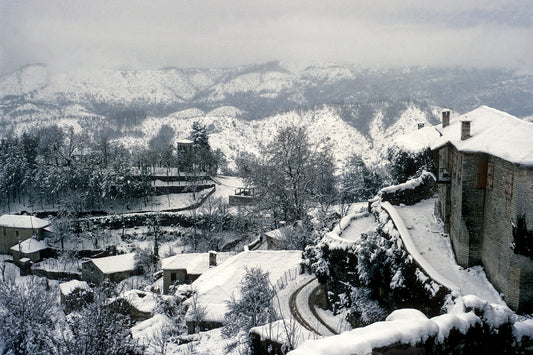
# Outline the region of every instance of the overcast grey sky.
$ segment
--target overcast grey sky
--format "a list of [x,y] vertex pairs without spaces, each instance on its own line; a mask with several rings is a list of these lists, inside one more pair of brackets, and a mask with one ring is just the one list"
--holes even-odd
[[96,67],[128,69],[157,69],[168,66],[183,67],[210,67],[231,66],[278,60],[291,67],[317,63],[352,63],[361,65],[400,66],[420,65],[431,66],[464,65],[478,67],[499,66],[533,70],[533,2],[529,0],[375,0],[367,1],[267,0],[151,0],[147,1],[129,0],[0,0],[0,74],[30,63],[45,63],[59,69],[75,70]]

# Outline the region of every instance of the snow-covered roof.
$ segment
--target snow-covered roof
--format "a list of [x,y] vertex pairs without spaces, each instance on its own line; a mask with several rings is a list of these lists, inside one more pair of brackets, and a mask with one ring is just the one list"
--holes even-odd
[[14,251],[19,251],[23,253],[31,253],[46,249],[48,246],[44,241],[40,241],[34,238],[29,238],[11,247],[10,249]]
[[157,314],[152,317],[137,324],[131,328],[131,333],[132,337],[142,345],[146,346],[146,348],[147,353],[152,353],[147,351],[147,350],[154,350],[153,353],[158,353],[155,350],[149,347],[157,347],[151,343],[153,343],[153,339],[157,339],[157,336],[161,336],[162,332],[166,329],[174,327],[175,325],[172,319],[167,316],[163,314]]
[[197,291],[199,304],[207,308],[207,313],[203,320],[214,321],[223,321],[225,313],[227,312],[227,303],[231,298],[233,294],[239,300],[240,283],[244,276],[246,268],[259,267],[264,272],[269,272],[270,281],[274,284],[288,271],[300,268],[302,251],[262,251],[254,251],[242,252],[226,260],[216,267],[210,269],[201,275],[197,280],[192,283],[192,288]]
[[180,139],[175,142],[178,144],[193,144],[193,141],[188,139]]
[[[209,270],[209,253],[186,253],[182,254],[177,254],[177,255],[162,259],[162,270],[169,270],[186,269],[189,274],[201,274],[208,270]],[[232,255],[232,253],[217,253],[216,259],[217,265],[221,263]]]
[[[509,114],[486,106],[482,106],[474,110],[465,114],[451,119],[449,126],[439,129],[443,135],[430,147],[434,150],[442,147],[449,143],[453,144],[459,151],[466,152],[478,152],[487,153],[511,162],[527,166],[533,166],[533,124],[520,119]],[[470,138],[461,141],[461,121],[470,121]]]
[[263,233],[268,237],[273,239],[278,240],[284,239],[286,229],[289,227],[285,226],[280,228]]
[[440,136],[439,131],[432,126],[426,126],[422,128],[396,137],[395,138],[395,143],[398,147],[411,152],[418,152],[430,147]]
[[29,229],[41,229],[47,227],[50,223],[49,221],[38,218],[33,216],[21,215],[6,215],[8,214],[0,216],[0,227],[20,228]]
[[63,295],[70,295],[73,291],[77,289],[90,290],[90,288],[86,281],[82,281],[76,280],[73,280],[59,284],[60,290]]
[[99,269],[105,274],[109,274],[126,271],[130,271],[134,269],[134,261],[135,253],[125,254],[119,255],[100,258],[95,258],[91,259],[95,266]]
[[162,295],[151,292],[138,290],[134,289],[122,293],[115,299],[123,299],[127,301],[133,307],[141,312],[148,313],[152,313],[158,304],[162,300],[168,300],[172,298],[172,296]]
[[288,236],[284,233],[290,233],[293,229],[294,228],[301,228],[302,226],[302,221],[298,221],[292,224],[283,226],[274,230],[268,231],[264,233],[267,237],[277,240],[282,240],[286,238]]

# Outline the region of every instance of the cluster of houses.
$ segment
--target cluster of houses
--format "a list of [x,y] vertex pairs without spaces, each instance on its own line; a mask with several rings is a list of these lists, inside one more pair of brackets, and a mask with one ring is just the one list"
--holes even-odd
[[[516,231],[517,220],[522,217],[529,229],[533,228],[533,125],[503,112],[483,106],[464,115],[452,118],[449,111],[443,111],[442,126],[437,128],[440,136],[431,146],[438,165],[438,211],[450,236],[458,264],[464,267],[483,264],[488,278],[499,292],[503,294],[508,305],[515,310],[529,310],[533,308],[533,255],[524,255],[517,252],[516,245],[525,241],[517,240]],[[230,272],[222,270],[229,265],[244,265],[247,259],[251,265],[259,262],[268,267],[276,257],[268,250],[277,248],[287,236],[285,230],[288,226],[263,234],[239,254],[209,252],[203,253],[179,254],[162,260],[163,281],[161,290],[166,294],[176,285],[190,284],[198,280],[205,274],[215,277]],[[42,240],[51,231],[49,222],[32,216],[5,215],[0,217],[0,253],[13,255],[14,262],[22,266],[37,262],[54,254]],[[82,278],[88,282],[97,283],[106,279],[113,282],[120,282],[133,274],[135,267],[135,254],[131,253],[100,258],[89,259],[83,263]],[[235,192],[235,204],[248,203],[254,196],[254,189],[241,189]],[[297,265],[300,255],[285,255],[287,267],[291,268]],[[183,144],[179,149],[187,150],[190,144]]]

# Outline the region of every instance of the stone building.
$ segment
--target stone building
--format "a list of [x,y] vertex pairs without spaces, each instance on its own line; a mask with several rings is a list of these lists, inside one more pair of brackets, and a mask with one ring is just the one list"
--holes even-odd
[[496,289],[503,294],[508,305],[512,308],[520,311],[533,309],[533,255],[521,255],[516,248],[517,243],[524,243],[513,234],[513,227],[521,217],[531,231],[533,224],[533,125],[508,114],[482,105],[473,111],[458,117],[450,118],[450,111],[444,111],[442,125],[439,129],[441,136],[431,147],[438,159],[438,168],[439,196],[437,208],[450,236],[458,264],[464,267],[483,265],[489,279]]
[[214,251],[210,251],[207,253],[189,253],[179,254],[166,258],[162,259],[163,281],[163,293],[168,294],[171,287],[175,285],[186,284],[190,284],[206,271],[220,263],[233,254],[231,253],[218,253]]
[[22,261],[23,263],[25,258],[29,260],[34,263],[39,262],[46,258],[54,257],[56,253],[43,241],[32,238],[27,239],[22,242],[18,243],[10,248],[10,253],[13,257],[14,262],[18,265]]
[[47,221],[33,216],[21,215],[2,215],[0,218],[0,254],[8,254],[11,247],[33,236],[42,237],[45,230],[51,224]]
[[135,266],[135,253],[127,253],[129,254],[124,254],[99,258],[93,258],[83,262],[82,267],[82,279],[88,282],[99,283],[105,280],[112,282],[117,283],[133,275]]

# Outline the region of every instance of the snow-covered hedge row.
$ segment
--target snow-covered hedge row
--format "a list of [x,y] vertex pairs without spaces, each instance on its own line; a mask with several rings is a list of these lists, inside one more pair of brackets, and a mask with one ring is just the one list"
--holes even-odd
[[360,212],[358,213],[352,213],[345,216],[336,224],[332,231],[325,234],[322,240],[323,242],[328,244],[329,248],[334,249],[345,249],[352,246],[355,242],[355,241],[342,238],[341,236],[344,230],[349,227],[352,222],[353,221],[360,218],[367,217],[369,214],[369,212]]
[[449,309],[447,313],[429,319],[419,311],[412,309],[402,309],[394,311],[383,322],[379,322],[335,336],[314,340],[307,341],[289,354],[296,355],[302,354],[311,355],[332,354],[336,355],[351,354],[385,353],[392,350],[416,349],[417,353],[440,354],[530,354],[533,349],[533,320],[518,320],[515,314],[505,306],[492,305],[475,296],[466,296],[458,299]]
[[387,201],[394,205],[404,204],[407,205],[412,205],[424,199],[431,197],[434,193],[436,182],[435,176],[431,172],[424,171],[418,178],[412,179],[404,183],[397,185],[386,187],[379,191],[382,201]]
[[371,209],[378,222],[377,234],[363,234],[360,239],[350,243],[332,243],[332,235],[327,235],[314,247],[306,248],[304,264],[316,274],[319,282],[325,284],[330,296],[330,306],[334,311],[336,307],[352,307],[353,289],[359,287],[365,287],[372,290],[373,296],[378,298],[382,304],[391,309],[410,307],[419,309],[430,315],[440,314],[442,308],[450,294],[450,290],[436,282],[428,276],[408,252],[393,221],[387,211],[382,208],[380,199],[376,199],[372,204]]

